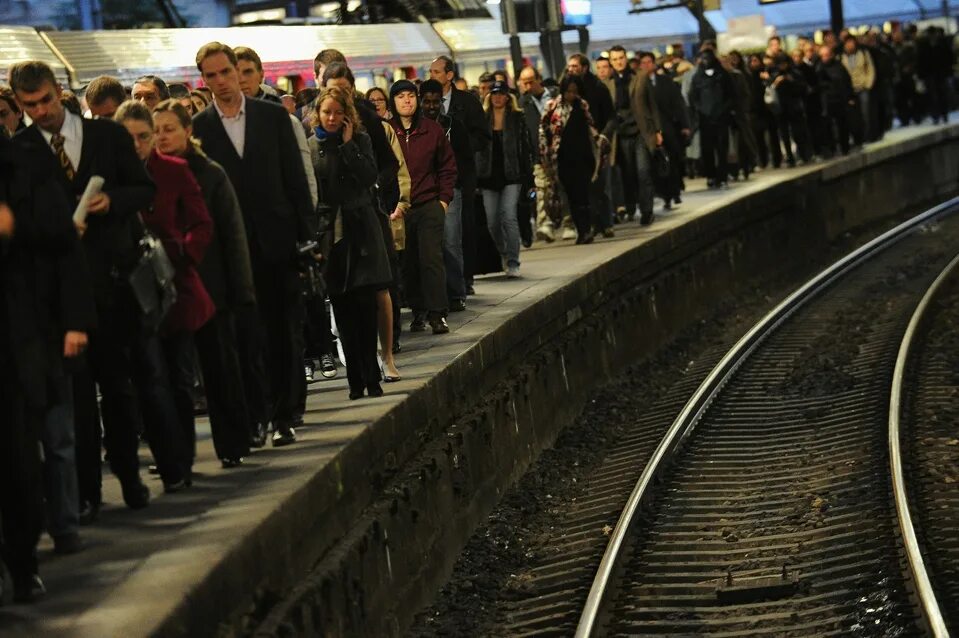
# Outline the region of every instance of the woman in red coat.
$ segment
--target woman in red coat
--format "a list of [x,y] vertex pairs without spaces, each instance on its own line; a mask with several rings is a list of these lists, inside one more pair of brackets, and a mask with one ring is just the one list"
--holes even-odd
[[126,127],[134,140],[138,156],[144,163],[157,188],[152,208],[142,213],[144,224],[162,243],[176,271],[174,281],[178,297],[161,324],[161,340],[166,358],[181,428],[188,445],[189,459],[195,454],[195,426],[192,395],[194,379],[193,334],[214,316],[216,308],[197,271],[212,237],[213,224],[197,183],[185,160],[160,154],[154,147],[154,124],[151,112],[142,103],[130,101],[121,105],[114,118]]

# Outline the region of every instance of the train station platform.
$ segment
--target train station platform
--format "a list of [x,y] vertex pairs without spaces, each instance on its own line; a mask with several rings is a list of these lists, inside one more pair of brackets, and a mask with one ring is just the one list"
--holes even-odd
[[522,279],[494,275],[478,278],[467,311],[450,315],[450,335],[404,334],[398,364],[404,379],[384,386],[383,398],[348,401],[345,374],[310,385],[306,423],[292,447],[256,450],[241,469],[222,470],[214,454],[206,421],[200,420],[195,485],[185,492],[164,496],[160,481],[143,474],[154,495],[150,507],[138,512],[124,508],[117,481],[105,470],[103,509],[98,523],[82,529],[86,550],[71,556],[55,556],[46,537],[40,547],[41,572],[49,594],[35,606],[0,606],[1,636],[201,636],[242,634],[279,635],[285,622],[304,635],[324,619],[338,623],[328,634],[397,633],[451,567],[457,550],[503,491],[581,408],[585,389],[673,334],[696,310],[762,264],[790,258],[786,250],[810,250],[849,229],[959,189],[959,124],[895,129],[883,141],[849,157],[793,169],[767,170],[722,191],[709,191],[702,180],[690,180],[683,204],[644,228],[636,222],[616,226],[616,237],[581,247],[563,240],[522,251]]

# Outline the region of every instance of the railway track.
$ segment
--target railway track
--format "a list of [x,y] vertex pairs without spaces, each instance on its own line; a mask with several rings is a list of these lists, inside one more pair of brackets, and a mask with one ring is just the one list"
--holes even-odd
[[[944,636],[932,586],[923,587],[923,564],[910,538],[912,528],[902,521],[906,490],[890,477],[889,437],[891,385],[903,336],[923,295],[954,254],[959,232],[956,199],[922,215],[874,240],[807,283],[753,328],[722,360],[685,406],[643,472],[611,536],[579,622],[577,636],[674,634],[740,636],[779,635],[913,635],[922,628]],[[907,560],[899,560],[904,537]]]
[[[902,336],[921,297],[955,252],[959,231],[959,200],[953,200],[918,217],[861,248],[801,288],[748,333],[718,364],[680,410],[680,396],[689,397],[691,380],[703,377],[703,370],[694,370],[608,459],[586,497],[570,509],[568,527],[557,552],[540,567],[510,612],[509,635],[570,635],[573,615],[583,609],[576,635],[612,634],[759,635],[913,635],[924,625],[937,633],[926,604],[915,605],[913,561],[902,560],[900,531],[890,471],[889,444],[890,385]],[[624,468],[646,467],[628,499]],[[680,414],[653,452],[664,415],[679,409]],[[587,597],[583,575],[600,563]],[[596,546],[609,540],[606,554],[598,561]],[[940,528],[955,543],[955,526]],[[618,510],[623,511],[615,528],[608,523]]]

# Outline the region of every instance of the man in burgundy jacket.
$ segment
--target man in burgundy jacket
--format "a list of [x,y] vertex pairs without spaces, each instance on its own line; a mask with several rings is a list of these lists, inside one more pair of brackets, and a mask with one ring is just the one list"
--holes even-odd
[[390,107],[395,117],[391,121],[403,150],[411,180],[411,209],[405,213],[406,241],[403,269],[407,297],[414,314],[410,332],[425,331],[427,318],[434,334],[444,334],[450,332],[445,318],[447,313],[446,277],[443,254],[444,227],[446,210],[453,198],[457,172],[454,154],[442,128],[436,122],[421,116],[415,84],[406,80],[402,80],[393,84],[390,91]]

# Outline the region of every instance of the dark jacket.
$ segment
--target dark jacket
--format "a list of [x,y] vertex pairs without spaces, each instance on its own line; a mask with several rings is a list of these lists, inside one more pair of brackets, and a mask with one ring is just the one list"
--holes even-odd
[[466,183],[475,183],[476,173],[476,164],[468,129],[461,121],[450,117],[441,113],[436,121],[443,129],[452,147],[456,163],[457,173],[457,187],[461,187]]
[[817,74],[821,96],[824,105],[844,105],[853,100],[854,92],[850,76],[845,67],[839,59],[835,58],[827,64],[822,62],[818,65]]
[[236,192],[244,217],[248,241],[256,246],[263,259],[273,262],[290,262],[294,261],[297,242],[309,238],[312,234],[309,223],[313,209],[303,164],[287,111],[281,106],[263,100],[245,99],[245,146],[242,158],[238,155],[223,126],[219,113],[213,105],[194,116],[193,125],[194,135],[202,141],[204,152],[225,169]]
[[688,110],[679,84],[667,76],[658,74],[653,85],[652,92],[660,118],[664,145],[672,157],[676,158],[681,157],[685,143],[681,131],[691,128]]
[[329,295],[333,297],[361,288],[382,289],[392,281],[392,272],[375,206],[372,190],[377,178],[377,166],[370,137],[365,132],[355,132],[352,140],[344,143],[338,134],[310,137],[309,142],[321,203],[330,209],[321,223],[321,253],[327,257],[325,265],[325,278]]
[[411,205],[416,206],[437,199],[448,205],[452,201],[457,175],[456,164],[452,149],[443,129],[435,122],[416,113],[410,131],[405,130],[400,117],[393,118],[389,123],[394,127],[405,157],[411,180]]
[[[648,77],[644,74],[633,74],[628,68],[621,78],[616,76],[605,81],[615,107],[615,114],[609,120],[605,128],[600,130],[614,145],[618,143],[614,136],[621,137],[640,135],[651,153],[656,147],[656,133],[661,132],[660,116],[652,94],[652,86]],[[626,109],[621,108],[625,99]],[[623,91],[624,85],[626,89],[625,95]]]
[[528,133],[533,163],[537,165],[540,161],[539,152],[539,126],[544,113],[541,113],[534,102],[534,98],[528,93],[522,96],[519,102],[520,106],[523,110],[527,133]]
[[595,170],[595,161],[593,136],[580,101],[577,100],[563,130],[558,156],[558,170],[561,177],[568,172],[585,176],[588,183]]
[[490,138],[491,134],[480,102],[472,93],[460,90],[453,86],[451,90],[449,107],[446,115],[463,122],[469,132],[473,152],[479,151]]
[[583,97],[588,104],[595,128],[599,131],[603,131],[615,111],[609,88],[593,73],[586,71],[582,77],[585,89]]
[[[531,170],[531,162],[532,152],[529,145],[530,137],[526,128],[524,115],[516,111],[508,110],[504,119],[504,128],[502,132],[502,143],[503,155],[500,159],[493,157],[492,153],[494,145],[492,140],[476,154],[477,177],[481,180],[490,177],[493,171],[493,163],[498,161],[503,163],[504,173],[507,183],[521,183],[526,181]],[[493,114],[491,110],[488,114],[489,121],[492,125]]]
[[186,159],[203,195],[209,214],[213,221],[213,234],[205,256],[199,265],[198,271],[205,287],[219,310],[231,310],[241,305],[254,304],[256,299],[248,245],[241,209],[231,182],[221,166],[200,152],[191,150]]
[[198,185],[185,160],[163,155],[154,150],[146,163],[147,169],[157,186],[153,206],[142,214],[145,225],[162,243],[175,268],[176,301],[163,320],[162,330],[167,333],[194,332],[204,325],[215,313],[215,306],[197,271],[197,267],[203,260],[213,232],[213,224]]
[[26,401],[35,409],[45,410],[53,400],[64,401],[69,397],[49,397],[48,390],[59,385],[56,381],[64,372],[62,351],[64,333],[69,330],[90,331],[95,325],[96,318],[92,290],[81,247],[71,217],[73,203],[59,183],[59,176],[51,172],[46,162],[26,162],[5,137],[0,142],[0,201],[7,203],[13,211],[16,223],[14,238],[0,242],[0,346],[11,358]]
[[150,206],[155,192],[154,185],[136,154],[131,137],[121,125],[109,120],[83,120],[82,125],[83,137],[80,162],[72,182],[67,179],[35,123],[14,138],[14,145],[25,160],[57,181],[69,200],[70,214],[92,175],[99,175],[105,179],[103,190],[110,198],[110,210],[103,214],[89,215],[86,220],[87,228],[82,241],[83,249],[90,270],[94,292],[99,303],[104,303],[112,299],[115,286],[115,275],[128,273],[139,257],[138,242],[142,234],[142,226],[136,214]]
[[789,115],[798,115],[804,113],[806,100],[810,93],[810,88],[797,68],[792,66],[783,72],[778,71],[770,77],[774,80],[779,77],[783,78],[776,88],[783,113]]
[[712,67],[713,73],[709,75],[706,68],[701,66],[696,72],[692,80],[689,96],[690,107],[695,110],[700,119],[714,123],[724,122],[728,119],[735,106],[735,94],[731,77],[720,65]]

